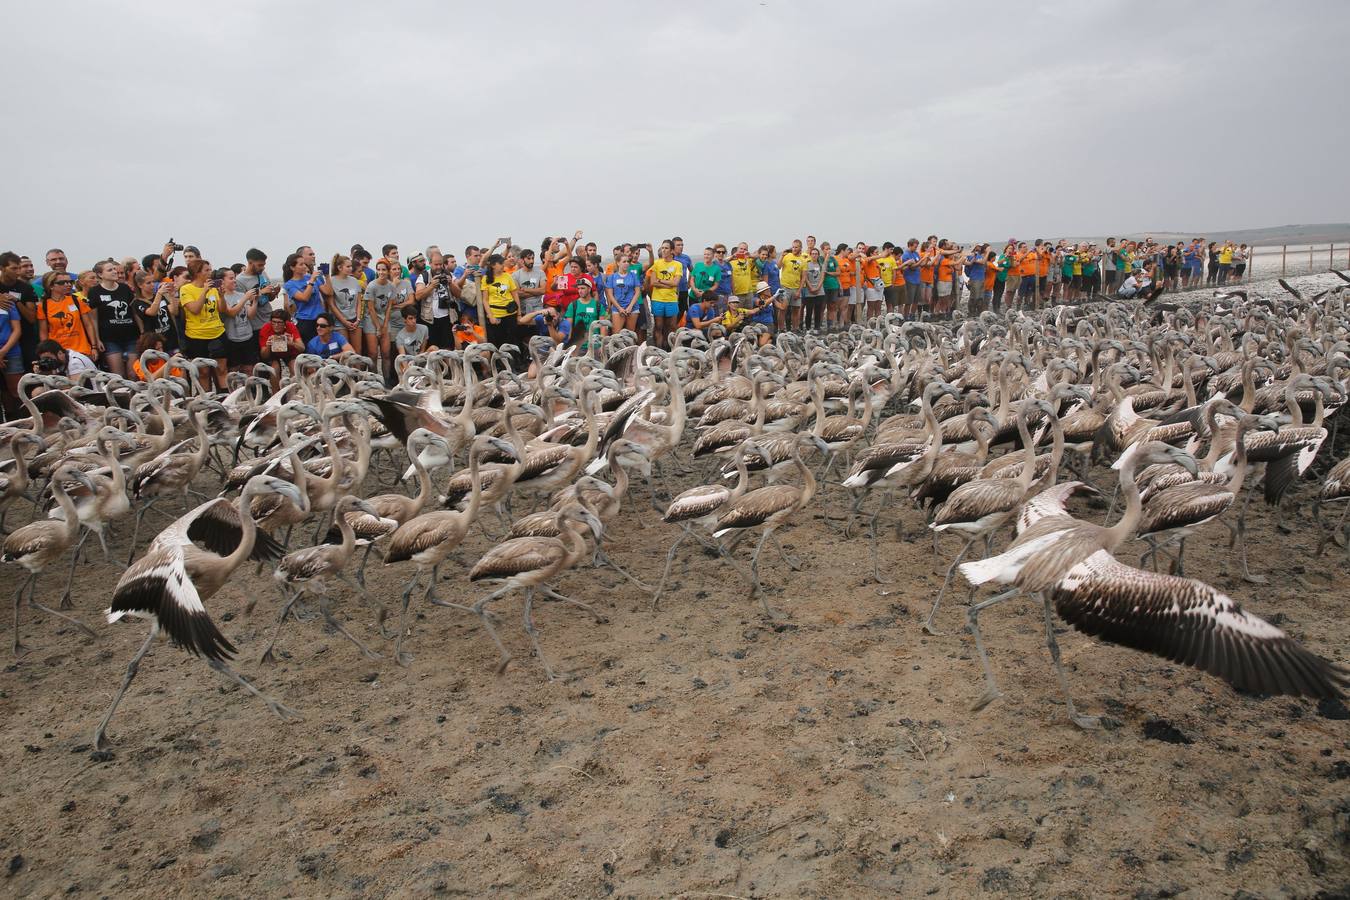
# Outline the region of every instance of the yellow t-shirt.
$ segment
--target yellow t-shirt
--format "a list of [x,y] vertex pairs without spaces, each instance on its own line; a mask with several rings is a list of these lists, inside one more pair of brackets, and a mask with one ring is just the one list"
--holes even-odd
[[1219,253],[1219,262],[1224,265],[1231,264],[1233,260],[1234,250],[1231,246],[1224,246]]
[[752,293],[754,285],[755,261],[749,257],[743,258],[733,257],[729,262],[731,267],[732,293],[741,296]]
[[881,278],[884,286],[888,287],[894,285],[894,277],[896,269],[896,261],[893,255],[888,255],[880,258],[876,261],[878,266]]
[[651,302],[663,302],[678,303],[678,286],[662,287],[655,282],[658,278],[672,280],[678,283],[679,278],[683,275],[683,266],[681,262],[674,260],[664,260],[658,258],[652,265],[650,270],[653,278],[653,287],[651,297]]
[[509,273],[503,272],[490,282],[486,277],[481,279],[481,290],[485,305],[490,316],[499,320],[518,315],[518,306],[511,296],[516,287],[515,282]]
[[780,285],[784,288],[795,290],[801,288],[803,271],[808,261],[808,257],[788,251],[783,254],[780,263]]
[[[180,289],[180,302],[184,317],[184,333],[189,339],[206,340],[217,338],[224,334],[225,329],[218,312],[220,296],[215,288],[202,288],[190,283]],[[201,297],[205,289],[206,298],[199,312],[194,315],[188,308],[188,304],[197,302]]]

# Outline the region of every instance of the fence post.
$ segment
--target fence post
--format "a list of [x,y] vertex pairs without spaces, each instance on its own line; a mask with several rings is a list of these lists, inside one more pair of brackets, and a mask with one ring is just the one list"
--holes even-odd
[[1314,252],[1313,245],[1309,244],[1309,263],[1308,268],[1311,273],[1314,266]]
[[1334,269],[1334,242],[1329,247],[1329,269]]
[[1287,272],[1287,245],[1282,245],[1281,275],[1284,276]]

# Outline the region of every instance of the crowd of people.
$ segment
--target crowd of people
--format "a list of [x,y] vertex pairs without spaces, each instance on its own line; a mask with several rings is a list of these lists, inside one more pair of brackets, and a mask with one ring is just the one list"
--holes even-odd
[[661,345],[680,326],[728,333],[754,321],[764,338],[781,329],[827,332],[891,312],[910,318],[949,318],[964,297],[969,314],[1088,301],[1104,296],[1132,299],[1242,279],[1251,253],[1247,246],[1194,239],[1165,246],[1154,241],[1056,242],[1007,240],[1000,250],[985,242],[967,246],[934,235],[878,245],[794,239],[782,252],[775,245],[711,244],[692,259],[682,238],[615,245],[606,261],[596,243],[575,234],[544,239],[538,252],[501,237],[489,246],[467,246],[462,260],[433,246],[404,258],[395,244],[383,244],[377,257],[359,244],[320,263],[312,246],[302,246],[286,256],[276,279],[268,271],[268,254],[251,248],[242,262],[216,267],[195,247],[168,242],[157,254],[100,260],[76,275],[61,249],[48,250],[40,278],[30,257],[0,252],[0,355],[5,359],[5,411],[13,412],[19,377],[29,371],[77,372],[98,367],[129,378],[146,379],[141,360],[149,349],[215,360],[214,373],[202,373],[206,388],[224,390],[228,371],[249,371],[261,361],[277,370],[307,352],[326,358],[354,352],[373,360],[392,381],[398,357],[482,340],[525,347],[535,335],[586,349],[594,333],[626,328]]

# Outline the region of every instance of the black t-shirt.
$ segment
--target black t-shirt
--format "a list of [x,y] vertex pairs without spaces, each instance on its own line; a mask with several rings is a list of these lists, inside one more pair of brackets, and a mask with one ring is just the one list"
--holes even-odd
[[31,284],[25,280],[21,279],[8,286],[0,284],[0,294],[9,294],[16,297],[20,305],[20,320],[21,328],[20,345],[26,365],[36,358],[35,348],[38,341],[38,328],[35,321],[30,323],[23,313],[25,308],[36,317],[37,295]]
[[129,287],[119,283],[111,290],[106,289],[100,284],[96,284],[89,290],[87,302],[97,312],[100,337],[105,340],[112,340],[121,343],[133,342],[139,337],[139,331],[133,318],[134,296]]

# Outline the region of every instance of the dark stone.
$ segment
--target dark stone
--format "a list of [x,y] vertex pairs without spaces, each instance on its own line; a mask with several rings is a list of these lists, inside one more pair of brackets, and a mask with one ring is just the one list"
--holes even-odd
[[208,872],[209,876],[213,879],[217,879],[232,876],[239,873],[238,867],[231,863],[224,863],[212,867]]
[[112,751],[100,750],[95,750],[89,754],[90,761],[98,763],[108,762],[114,759],[115,755]]
[[76,805],[75,801],[67,801],[61,808],[61,812],[65,813],[72,812],[76,809]]
[[718,831],[715,836],[714,843],[717,848],[726,848],[733,833],[730,828],[725,828]]
[[1013,887],[1013,875],[1007,868],[999,867],[994,867],[985,870],[980,882],[981,889],[990,892],[1010,892]]
[[1143,725],[1142,730],[1144,738],[1176,744],[1190,745],[1193,741],[1168,721],[1163,719],[1149,719]]
[[153,869],[158,870],[164,869],[176,863],[177,858],[173,856],[168,856],[160,859],[153,865]]
[[1324,718],[1334,720],[1345,720],[1350,719],[1350,711],[1341,700],[1333,698],[1324,698],[1317,704],[1317,714]]
[[10,860],[8,864],[8,876],[12,876],[18,873],[25,865],[25,858],[20,854],[15,854]]
[[378,672],[371,672],[360,676],[358,680],[363,683],[372,683],[376,681],[378,676]]
[[1330,769],[1329,775],[1332,780],[1343,780],[1350,777],[1350,763],[1344,760],[1340,760],[1333,764]]

